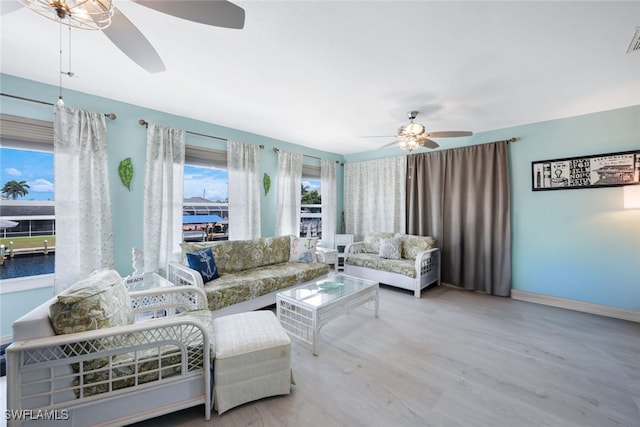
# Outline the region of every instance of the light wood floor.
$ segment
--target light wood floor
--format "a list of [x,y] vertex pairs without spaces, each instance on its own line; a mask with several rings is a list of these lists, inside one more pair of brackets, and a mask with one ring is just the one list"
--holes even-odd
[[220,416],[214,413],[210,422],[205,422],[201,406],[141,423],[136,426],[323,426],[552,426],[573,427],[640,426],[640,324],[503,298],[440,287],[424,291],[421,299],[415,299],[410,292],[383,287],[380,296],[380,318],[374,318],[371,311],[361,308],[330,323],[322,329],[318,357],[313,356],[308,346],[293,339],[292,360],[296,383],[290,395],[264,399],[235,408]]

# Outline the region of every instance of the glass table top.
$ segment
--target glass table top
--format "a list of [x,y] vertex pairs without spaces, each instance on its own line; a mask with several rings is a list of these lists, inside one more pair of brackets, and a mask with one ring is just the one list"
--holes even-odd
[[286,290],[280,293],[280,294],[292,299],[317,307],[358,291],[368,287],[375,286],[377,282],[345,275],[343,274],[338,274],[333,277],[321,280],[314,283]]

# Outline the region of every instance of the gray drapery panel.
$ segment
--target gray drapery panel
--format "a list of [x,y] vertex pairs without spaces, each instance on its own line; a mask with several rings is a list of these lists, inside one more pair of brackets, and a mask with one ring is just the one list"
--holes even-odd
[[492,295],[509,296],[511,288],[511,243],[508,156],[506,142],[498,142],[427,153],[408,155],[407,180],[407,233],[418,235],[430,235],[437,239],[442,255],[442,281],[471,290],[482,291]]

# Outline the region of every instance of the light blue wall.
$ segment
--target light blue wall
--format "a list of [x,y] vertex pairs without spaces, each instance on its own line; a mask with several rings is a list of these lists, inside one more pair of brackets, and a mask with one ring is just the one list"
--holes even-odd
[[[480,133],[468,138],[442,140],[440,148],[450,148],[518,137],[518,142],[509,145],[512,221],[512,249],[513,289],[631,310],[640,311],[640,210],[623,210],[623,191],[621,187],[531,192],[531,161],[633,150],[640,149],[640,105],[610,111]],[[344,156],[346,163],[406,154],[397,148]]]

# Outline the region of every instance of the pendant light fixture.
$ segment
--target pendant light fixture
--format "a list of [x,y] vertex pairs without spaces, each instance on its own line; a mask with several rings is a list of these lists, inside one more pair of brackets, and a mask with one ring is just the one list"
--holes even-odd
[[22,4],[39,14],[45,17],[62,23],[71,27],[89,30],[100,30],[106,28],[110,25],[114,12],[114,8],[111,0],[19,0]]

